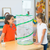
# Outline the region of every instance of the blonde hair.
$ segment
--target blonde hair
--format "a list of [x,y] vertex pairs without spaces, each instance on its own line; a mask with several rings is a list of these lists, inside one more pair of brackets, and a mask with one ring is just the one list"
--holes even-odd
[[44,23],[48,22],[46,20],[45,14],[44,16],[43,13],[40,13],[36,15],[38,16],[37,17],[42,20],[43,24]]

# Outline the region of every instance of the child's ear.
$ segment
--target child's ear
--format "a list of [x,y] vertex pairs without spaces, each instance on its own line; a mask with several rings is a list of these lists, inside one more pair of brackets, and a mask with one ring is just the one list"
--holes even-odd
[[8,22],[10,21],[8,20],[7,20]]
[[36,18],[37,20],[37,17]]
[[41,18],[40,21],[42,21]]

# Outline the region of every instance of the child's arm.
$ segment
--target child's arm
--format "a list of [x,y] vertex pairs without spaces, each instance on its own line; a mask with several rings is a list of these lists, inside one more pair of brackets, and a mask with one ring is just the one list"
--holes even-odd
[[17,35],[17,32],[14,33]]
[[0,42],[1,42],[4,37],[5,33],[2,33],[1,35]]

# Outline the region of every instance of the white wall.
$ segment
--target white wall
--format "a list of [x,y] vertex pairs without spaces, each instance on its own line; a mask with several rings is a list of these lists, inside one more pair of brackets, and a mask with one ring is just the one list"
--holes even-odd
[[20,14],[22,14],[22,0],[0,0],[0,16],[2,16],[2,8],[5,7],[11,7],[11,11],[13,15]]

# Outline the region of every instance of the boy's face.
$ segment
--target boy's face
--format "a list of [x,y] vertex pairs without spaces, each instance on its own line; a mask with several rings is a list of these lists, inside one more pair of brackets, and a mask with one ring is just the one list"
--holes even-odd
[[38,23],[40,23],[41,19],[40,20],[37,16],[36,18]]
[[14,22],[14,17],[10,17],[12,18],[9,20],[8,19],[9,24],[13,24]]

